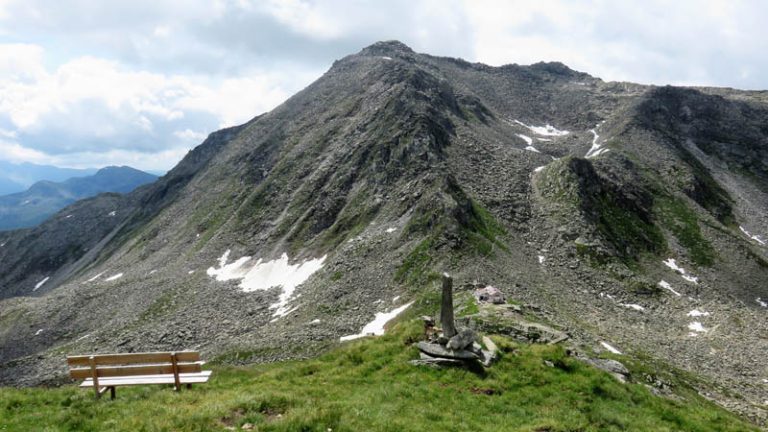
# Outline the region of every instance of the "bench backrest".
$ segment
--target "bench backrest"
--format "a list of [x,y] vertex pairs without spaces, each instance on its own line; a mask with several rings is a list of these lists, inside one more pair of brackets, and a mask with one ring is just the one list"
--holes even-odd
[[96,382],[99,377],[116,377],[146,375],[159,375],[172,374],[178,378],[179,373],[193,373],[202,372],[199,352],[184,351],[182,352],[162,352],[115,354],[102,354],[67,356],[67,362],[70,369],[70,376],[74,379],[82,379],[93,378]]

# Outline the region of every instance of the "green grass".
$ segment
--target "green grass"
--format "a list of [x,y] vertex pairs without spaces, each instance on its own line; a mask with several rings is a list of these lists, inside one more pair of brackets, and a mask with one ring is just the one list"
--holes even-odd
[[692,261],[698,265],[703,266],[711,266],[714,262],[716,254],[710,242],[702,235],[695,212],[688,207],[681,199],[667,196],[663,196],[656,201],[656,210],[659,217],[667,228],[674,234],[682,246],[686,248]]
[[433,246],[434,238],[430,236],[419,243],[404,259],[402,263],[398,268],[395,274],[395,281],[409,285],[414,286],[421,284],[425,284],[434,279],[431,270],[431,265],[433,260],[431,250]]
[[[116,401],[94,399],[92,392],[71,386],[56,388],[0,389],[0,431],[216,431],[251,423],[260,431],[409,431],[413,430],[488,431],[742,431],[757,429],[699,397],[694,391],[679,387],[680,402],[652,395],[643,385],[620,383],[608,375],[565,355],[563,348],[556,346],[521,346],[500,337],[495,339],[503,351],[502,359],[488,371],[456,368],[435,369],[407,364],[418,355],[411,344],[422,331],[418,323],[408,322],[397,326],[387,336],[353,342],[316,359],[245,367],[218,367],[208,384],[175,393],[168,387],[152,386],[119,389]],[[547,367],[543,360],[550,360],[556,367]]]
[[494,247],[498,247],[508,253],[508,247],[498,238],[506,235],[506,231],[503,227],[494,217],[492,213],[473,200],[468,198],[470,204],[469,219],[467,224],[463,230],[466,242],[471,247],[469,248],[482,256],[491,256],[494,252]]

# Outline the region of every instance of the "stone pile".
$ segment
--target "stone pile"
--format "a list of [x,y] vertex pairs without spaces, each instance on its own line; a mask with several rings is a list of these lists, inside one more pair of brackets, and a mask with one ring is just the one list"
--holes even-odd
[[442,332],[434,328],[435,322],[429,317],[424,317],[426,341],[418,342],[417,347],[422,358],[412,361],[413,364],[427,364],[431,365],[450,364],[460,364],[466,362],[478,361],[487,367],[495,360],[498,351],[496,345],[487,337],[481,337],[473,330],[466,327],[456,328],[453,311],[453,282],[449,275],[443,274],[442,294],[440,323],[442,327]]

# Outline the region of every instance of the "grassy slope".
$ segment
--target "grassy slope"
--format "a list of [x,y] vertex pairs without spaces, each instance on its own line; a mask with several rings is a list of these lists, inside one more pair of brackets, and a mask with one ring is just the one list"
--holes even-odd
[[[92,392],[69,386],[52,389],[0,389],[0,431],[114,430],[119,431],[195,431],[224,430],[250,422],[263,431],[402,431],[406,430],[547,431],[635,430],[654,431],[734,431],[757,430],[681,386],[677,389],[684,402],[654,396],[642,385],[620,383],[608,375],[566,356],[560,346],[520,346],[502,338],[496,338],[503,351],[502,360],[486,372],[452,368],[439,370],[409,365],[406,361],[418,355],[410,345],[420,334],[419,325],[413,322],[398,325],[391,333],[383,337],[350,343],[317,359],[238,368],[217,367],[210,383],[176,393],[167,387],[155,386],[118,389],[117,400],[94,400]],[[545,366],[544,360],[551,360],[556,367]]]

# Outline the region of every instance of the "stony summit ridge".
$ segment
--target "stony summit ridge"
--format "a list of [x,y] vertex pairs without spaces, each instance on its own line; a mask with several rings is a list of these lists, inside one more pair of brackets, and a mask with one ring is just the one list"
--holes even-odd
[[439,275],[449,271],[459,293],[490,285],[588,352],[609,350],[653,359],[696,375],[698,390],[730,409],[765,423],[768,380],[764,359],[768,346],[768,99],[765,93],[716,88],[662,87],[604,81],[555,62],[497,67],[417,53],[398,41],[376,43],[337,61],[322,77],[275,109],[240,126],[214,132],[165,176],[128,194],[106,194],[76,202],[35,228],[0,233],[0,383],[20,385],[59,381],[65,372],[61,353],[193,349],[234,362],[260,362],[315,355],[339,343],[340,337],[358,335],[372,322],[410,304],[427,304],[437,290]]

